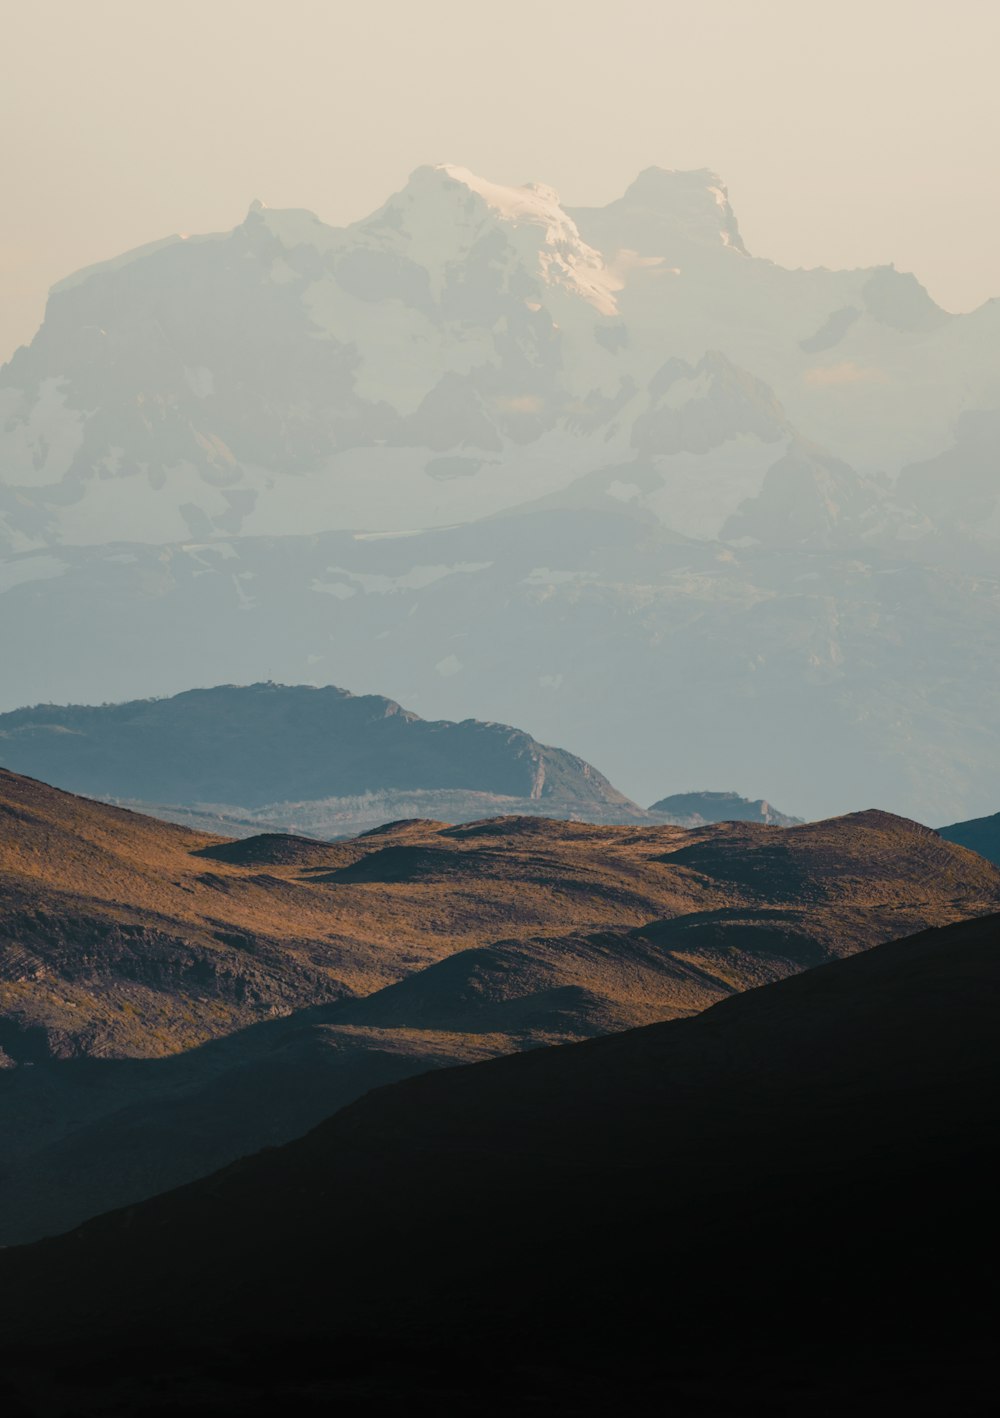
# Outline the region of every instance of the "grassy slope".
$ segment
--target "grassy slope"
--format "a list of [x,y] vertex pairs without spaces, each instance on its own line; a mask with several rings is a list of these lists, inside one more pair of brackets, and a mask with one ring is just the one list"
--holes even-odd
[[3,1240],[25,1239],[197,1176],[261,1146],[287,1141],[372,1086],[413,1072],[693,1013],[730,994],[919,928],[979,913],[1000,901],[1000,871],[901,818],[871,813],[791,830],[729,824],[688,833],[674,828],[606,828],[533,819],[502,819],[458,827],[414,821],[339,845],[263,837],[230,844],[56,791],[0,772],[0,1047],[27,1067],[0,1070],[0,1103],[7,1141],[0,1190]]
[[[8,1366],[22,1394],[72,1393],[82,1414],[105,1412],[110,1392],[123,1404],[200,1401],[200,1413],[261,1412],[278,1402],[318,1415],[336,1402],[376,1413],[423,1401],[491,1412],[649,1410],[736,1415],[763,1403],[776,1414],[987,1412],[990,1392],[990,1298],[998,1238],[989,1161],[1000,1121],[1000,1043],[995,1024],[1000,988],[1000,916],[927,932],[731,999],[691,1019],[410,1080],[369,1095],[299,1141],[56,1241],[0,1257]],[[54,1380],[36,1360],[39,1332],[64,1347]]]

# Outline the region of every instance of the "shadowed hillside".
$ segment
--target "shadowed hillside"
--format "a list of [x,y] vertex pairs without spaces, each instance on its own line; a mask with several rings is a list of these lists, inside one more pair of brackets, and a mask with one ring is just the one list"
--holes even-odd
[[979,854],[995,864],[1000,864],[1000,813],[993,815],[955,824],[939,829],[940,835],[947,840],[961,845]]
[[[736,1415],[763,1400],[774,1414],[882,1413],[889,1391],[907,1413],[988,1411],[991,1274],[998,1239],[987,1160],[996,1141],[1000,1076],[996,1007],[1000,985],[1000,916],[926,932],[720,1003],[697,1017],[413,1080],[363,1098],[299,1141],[241,1163],[201,1183],[92,1223],[70,1237],[0,1257],[8,1378],[22,1395],[74,1395],[73,1413],[96,1414],[113,1391],[119,1404],[199,1399],[201,1413],[261,1412],[278,1398],[309,1414],[338,1399],[386,1412],[404,1395],[506,1412],[528,1401],[549,1412],[638,1411],[669,1401],[672,1411]],[[74,1342],[52,1378],[32,1370],[31,1343],[38,1327]],[[265,1395],[254,1408],[244,1385],[247,1362]]]

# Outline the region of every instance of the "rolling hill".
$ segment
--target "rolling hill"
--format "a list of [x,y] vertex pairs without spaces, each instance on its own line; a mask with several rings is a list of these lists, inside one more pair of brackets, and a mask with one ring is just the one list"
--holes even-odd
[[12,1393],[26,1404],[72,1400],[79,1415],[184,1402],[207,1414],[263,1412],[278,1402],[299,1412],[390,1411],[401,1402],[474,1406],[496,1415],[525,1404],[560,1414],[660,1407],[693,1414],[735,1414],[762,1404],[777,1415],[883,1412],[890,1393],[905,1413],[988,1412],[992,1393],[992,1276],[998,1241],[990,1166],[1000,1122],[1000,1048],[994,1019],[1000,978],[1000,916],[922,932],[721,1002],[692,1018],[409,1080],[362,1098],[298,1141],[241,1162],[202,1182],[93,1222],[68,1237],[0,1255],[5,1374]]
[[268,833],[232,842],[67,794],[0,769],[0,1084],[5,1151],[0,1187],[3,1241],[28,1239],[192,1178],[265,1145],[287,1141],[372,1086],[424,1070],[691,1014],[727,996],[921,928],[983,913],[1000,905],[1000,870],[918,825],[876,811],[790,829],[731,823],[687,831],[671,826],[604,826],[519,816],[458,825],[410,820],[337,844]]

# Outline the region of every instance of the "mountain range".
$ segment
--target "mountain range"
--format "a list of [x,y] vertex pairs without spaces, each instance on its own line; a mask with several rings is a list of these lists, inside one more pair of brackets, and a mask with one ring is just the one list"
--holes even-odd
[[674,793],[650,805],[650,812],[673,818],[687,825],[695,825],[700,822],[727,821],[755,821],[778,826],[795,826],[801,821],[780,812],[764,799],[748,800],[733,792],[709,792]]
[[427,722],[380,695],[357,696],[336,687],[286,686],[268,683],[190,691],[167,699],[94,706],[39,705],[0,715],[0,765],[66,789],[112,800],[191,826],[248,836],[268,828],[332,837],[352,835],[397,819],[429,816],[456,823],[498,814],[541,814],[598,822],[661,822],[685,825],[740,819],[790,826],[797,822],[761,800],[751,802],[733,793],[691,793],[664,800],[645,810],[616,790],[598,770],[565,750],[544,746],[512,726],[471,720]]
[[1000,1063],[995,1015],[1000,917],[993,915],[896,941],[721,1002],[696,1017],[412,1079],[371,1093],[297,1141],[246,1160],[201,1182],[99,1219],[60,1239],[0,1254],[3,1373],[13,1411],[250,1413],[390,1412],[401,1406],[501,1413],[528,1408],[560,1414],[659,1411],[734,1416],[759,1406],[776,1415],[883,1414],[889,1393],[904,1413],[989,1413],[994,1395],[992,1265],[998,1238],[992,1184]]
[[405,794],[469,794],[474,806],[494,801],[529,809],[642,817],[642,811],[588,764],[564,751],[540,745],[519,729],[488,722],[428,722],[379,695],[356,696],[340,688],[261,684],[190,691],[167,699],[88,707],[39,705],[0,716],[0,763],[79,793],[173,805],[223,804],[233,811],[267,809],[268,805],[370,796],[389,800]]
[[339,843],[271,833],[233,841],[68,794],[0,768],[0,1113],[5,1141],[0,1181],[0,1245],[31,1239],[195,1178],[261,1148],[290,1140],[371,1088],[412,1074],[694,1014],[721,999],[918,930],[1000,909],[1000,869],[913,823],[876,811],[790,828],[730,822],[687,830],[663,824],[605,825],[506,816],[457,826],[425,821],[403,822]]
[[[53,288],[40,336],[11,360],[4,374],[6,534],[13,549],[127,541],[166,543],[217,536],[422,528],[481,517],[584,484],[605,499],[652,504],[673,531],[716,540],[730,518],[746,522],[801,460],[803,494],[840,489],[845,507],[815,505],[816,528],[832,531],[843,516],[890,517],[870,478],[903,478],[909,512],[896,534],[928,535],[930,459],[981,460],[995,435],[984,412],[1000,395],[993,358],[1000,333],[1000,306],[991,301],[970,316],[948,316],[911,277],[888,267],[853,272],[787,271],[747,254],[720,178],[707,171],[647,170],[607,209],[566,210],[549,187],[506,188],[447,165],[422,168],[378,212],[344,229],[331,228],[305,211],[272,211],[257,201],[234,231],[209,236],[174,237],[77,273]],[[997,489],[952,472],[951,517],[982,532],[980,498],[995,508]],[[714,450],[721,466],[713,478],[700,476]]]
[[994,808],[1000,699],[1000,482],[1000,301],[958,317],[938,308],[915,279],[888,266],[858,271],[786,270],[746,250],[722,183],[713,173],[649,169],[605,209],[565,208],[547,186],[502,187],[449,165],[422,168],[374,214],[345,228],[256,203],[231,232],[168,239],[77,273],[53,288],[39,334],[0,371],[0,654],[6,667],[0,707],[171,694],[196,683],[331,679],[385,689],[432,721],[449,713],[530,725],[544,742],[570,742],[639,800],[654,759],[666,781],[741,783],[748,762],[775,797],[813,818],[873,800],[925,821],[974,817]]

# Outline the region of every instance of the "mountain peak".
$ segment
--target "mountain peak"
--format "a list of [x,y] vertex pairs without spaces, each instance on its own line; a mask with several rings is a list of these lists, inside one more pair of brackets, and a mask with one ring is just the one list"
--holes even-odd
[[689,230],[690,236],[720,236],[723,244],[746,254],[736,217],[730,204],[727,189],[719,175],[710,169],[676,170],[652,166],[643,170],[627,189],[621,200],[624,205],[656,213],[674,220]]
[[479,176],[463,166],[444,163],[430,170],[442,174],[454,182],[463,186],[479,197],[492,209],[511,221],[523,221],[547,226],[554,222],[567,225],[575,230],[575,226],[562,209],[558,193],[552,188],[542,183],[531,183],[514,186],[494,183]]
[[652,164],[640,172],[626,190],[625,198],[653,203],[674,201],[677,193],[688,190],[699,191],[718,189],[724,192],[725,188],[722,177],[710,168],[690,169],[672,169]]
[[642,254],[670,257],[673,252],[726,248],[747,255],[726,188],[718,174],[709,169],[678,170],[652,166],[641,171],[621,197],[602,208],[571,208],[571,214],[587,237],[607,253],[614,249],[636,250]]
[[[590,765],[564,750],[544,745],[510,725],[477,721],[425,720],[382,695],[354,695],[338,687],[260,682],[245,686],[231,684],[185,691],[172,697],[96,707],[40,705],[0,717],[3,766],[31,770],[74,791],[108,791],[117,797],[155,802],[176,802],[179,795],[254,809],[272,802],[446,792],[472,795],[479,809],[483,795],[560,805],[603,818],[644,821],[646,815]],[[131,748],[120,745],[108,777],[93,776],[93,756],[110,753],[100,745],[118,740],[125,723]],[[184,765],[168,764],[169,752],[149,748],[164,733],[184,743]],[[66,736],[59,730],[64,716],[73,727]],[[54,747],[60,761],[45,756]],[[250,741],[258,745],[246,756]]]
[[798,825],[803,820],[780,812],[765,800],[750,800],[732,791],[697,791],[671,795],[656,802],[648,809],[652,813],[662,813],[688,825],[695,826],[701,823],[748,821],[783,827]]
[[424,264],[439,264],[442,258],[467,260],[472,249],[492,229],[503,228],[513,262],[521,262],[532,277],[581,298],[605,315],[617,314],[615,294],[622,283],[608,271],[601,253],[582,238],[574,220],[560,204],[558,194],[550,187],[538,183],[510,186],[488,180],[459,165],[446,163],[416,168],[402,191],[394,195],[381,209],[353,228],[384,244],[393,245],[409,258],[418,252]]

